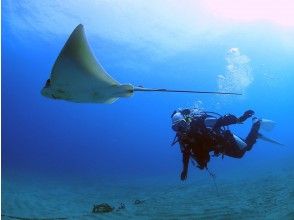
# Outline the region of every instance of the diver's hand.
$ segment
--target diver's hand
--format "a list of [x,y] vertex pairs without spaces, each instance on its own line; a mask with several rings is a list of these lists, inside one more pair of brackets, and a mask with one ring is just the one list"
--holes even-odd
[[187,179],[187,172],[186,171],[182,171],[181,176],[181,180],[183,181]]

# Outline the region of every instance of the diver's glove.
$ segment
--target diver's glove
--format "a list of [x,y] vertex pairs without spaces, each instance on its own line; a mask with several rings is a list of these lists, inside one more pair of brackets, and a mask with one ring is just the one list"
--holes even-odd
[[238,118],[238,122],[241,123],[245,121],[247,119],[253,116],[255,113],[253,110],[247,110],[247,112],[246,110],[242,116]]
[[186,171],[182,171],[181,176],[181,180],[183,181],[187,179],[187,172]]

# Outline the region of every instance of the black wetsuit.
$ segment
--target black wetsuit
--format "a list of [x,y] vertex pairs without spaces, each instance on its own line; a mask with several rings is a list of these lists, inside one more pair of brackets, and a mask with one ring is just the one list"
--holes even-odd
[[261,123],[254,123],[248,135],[244,141],[247,145],[245,148],[241,149],[236,142],[234,138],[232,133],[228,130],[221,129],[225,126],[242,122],[253,115],[253,111],[250,110],[246,112],[245,111],[244,115],[238,118],[235,116],[230,114],[220,117],[212,128],[207,128],[205,125],[205,118],[207,117],[205,114],[194,117],[191,118],[190,127],[187,133],[177,133],[178,138],[181,149],[183,156],[183,170],[181,176],[182,180],[186,179],[188,170],[188,165],[190,157],[197,162],[197,166],[201,169],[207,168],[207,164],[210,159],[210,152],[212,152],[217,156],[221,154],[236,158],[242,158],[245,152],[250,150],[256,141],[258,137],[258,131]]

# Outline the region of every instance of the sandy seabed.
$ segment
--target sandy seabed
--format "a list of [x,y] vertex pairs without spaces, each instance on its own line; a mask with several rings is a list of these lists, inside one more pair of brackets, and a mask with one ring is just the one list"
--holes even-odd
[[[167,180],[143,179],[130,182],[124,181],[102,181],[88,184],[84,183],[61,183],[52,181],[45,184],[37,181],[14,181],[10,178],[2,178],[2,219],[117,219],[294,219],[294,173],[291,168],[278,173],[263,172],[262,176],[251,178],[216,178],[218,192],[210,178],[199,180],[190,180],[184,183],[179,181],[173,183]],[[107,203],[116,208],[113,212],[102,214],[91,214],[93,204]],[[125,209],[117,210],[121,202],[125,205]],[[141,204],[134,204],[136,199],[143,200]]]

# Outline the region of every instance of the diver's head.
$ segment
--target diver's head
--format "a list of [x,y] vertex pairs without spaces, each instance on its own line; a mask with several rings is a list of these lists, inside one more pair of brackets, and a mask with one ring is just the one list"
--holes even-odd
[[185,118],[181,112],[177,112],[172,115],[172,129],[176,132],[186,132],[189,128],[189,124],[185,119]]

